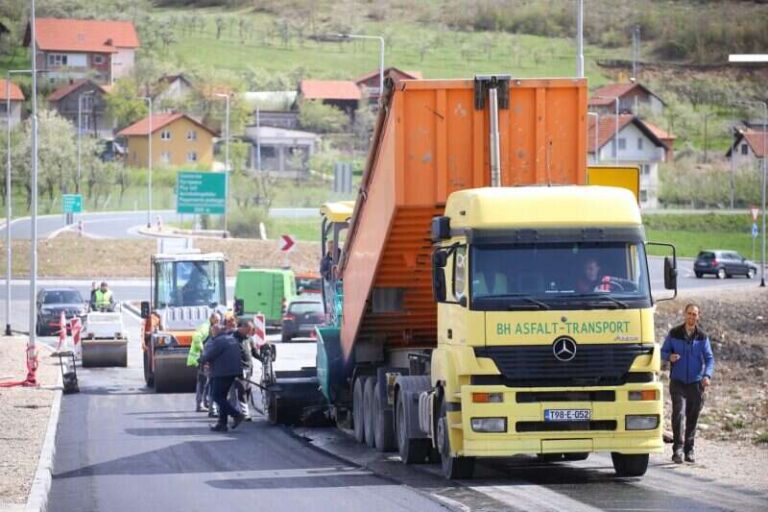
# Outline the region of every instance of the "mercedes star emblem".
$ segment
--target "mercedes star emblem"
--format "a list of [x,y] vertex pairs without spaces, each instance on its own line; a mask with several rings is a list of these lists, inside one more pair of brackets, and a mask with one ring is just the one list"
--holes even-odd
[[560,337],[555,340],[552,346],[554,357],[561,362],[568,362],[574,359],[577,349],[576,341],[571,338],[564,336],[565,337]]

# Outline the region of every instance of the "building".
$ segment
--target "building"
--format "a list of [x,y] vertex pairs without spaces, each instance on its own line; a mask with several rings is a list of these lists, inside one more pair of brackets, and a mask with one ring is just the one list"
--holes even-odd
[[[380,80],[379,70],[377,69],[356,79],[355,82],[364,97],[367,96],[370,103],[376,104],[379,100]],[[384,70],[384,77],[392,79],[395,83],[401,80],[422,79],[422,73],[414,71],[404,71],[394,67],[389,67]]]
[[158,80],[155,91],[153,95],[153,101],[158,109],[162,108],[166,105],[173,105],[178,104],[187,100],[195,93],[195,89],[191,81],[184,74],[178,74],[174,75],[165,75]]
[[[154,114],[151,119],[152,131],[152,159],[153,165],[173,166],[203,166],[210,167],[213,163],[213,139],[217,134],[199,122],[185,114],[177,113],[168,114]],[[150,118],[146,117],[122,130],[117,135],[126,139],[126,164],[135,167],[147,167],[148,159],[148,137],[150,122]]]
[[[636,116],[629,114],[619,115],[618,138],[616,134],[616,115],[600,115],[597,123],[595,116],[589,116],[589,125],[587,141],[589,165],[603,164],[636,165],[640,168],[640,204],[642,208],[658,208],[659,163],[666,161],[666,156],[673,148],[668,148],[645,122]],[[675,140],[672,135],[669,140]]]
[[275,177],[294,178],[306,175],[309,170],[309,160],[314,153],[319,143],[320,137],[316,134],[309,132],[272,127],[251,125],[246,128],[244,139],[252,144],[249,154],[249,165],[251,169],[266,172]]
[[356,83],[352,81],[312,80],[302,80],[299,84],[299,93],[297,99],[297,107],[300,102],[307,100],[321,101],[322,103],[336,107],[343,111],[349,116],[350,120],[354,120],[354,114],[357,109],[362,98],[362,94]]
[[109,115],[106,98],[107,92],[104,87],[89,79],[82,79],[61,87],[54,91],[48,98],[48,105],[62,117],[68,120],[85,135],[89,135],[104,139],[111,139],[115,128],[113,118]]
[[762,165],[762,161],[766,155],[766,137],[768,133],[758,130],[747,128],[734,130],[734,141],[725,156],[737,167],[754,167]]
[[12,82],[4,79],[0,79],[0,119],[5,127],[9,121],[12,128],[19,124],[21,121],[22,105],[25,98],[19,86]]
[[[102,84],[112,84],[116,79],[128,74],[134,66],[136,49],[140,46],[136,30],[131,21],[113,21],[43,18],[37,18],[36,23],[36,55],[38,69],[46,73],[50,82],[87,78],[91,78]],[[31,32],[28,24],[24,39],[24,46],[30,47]]]
[[615,114],[615,98],[619,97],[619,113],[630,113],[639,114],[640,107],[646,107],[655,115],[661,114],[666,105],[663,100],[641,84],[635,83],[628,83],[626,84],[610,84],[596,89],[589,98],[588,105],[590,111],[597,112],[601,114]]

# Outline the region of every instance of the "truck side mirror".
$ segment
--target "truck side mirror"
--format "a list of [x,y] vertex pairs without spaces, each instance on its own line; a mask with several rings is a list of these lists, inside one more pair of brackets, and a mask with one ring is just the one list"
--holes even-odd
[[140,304],[140,315],[142,319],[147,319],[150,315],[150,303],[147,301],[142,301]]
[[433,268],[433,294],[435,302],[444,302],[446,299],[446,288],[445,273],[442,267],[435,265]]
[[677,290],[677,275],[678,277],[677,269],[673,261],[668,257],[664,257],[664,280],[665,288],[669,290]]
[[438,250],[433,253],[432,259],[433,267],[436,268],[443,268],[447,265],[448,255],[445,250]]
[[244,313],[244,301],[245,300],[236,298],[234,302],[234,312],[235,316],[242,316]]
[[432,218],[431,233],[431,238],[433,242],[437,242],[450,239],[450,217],[442,216],[437,216]]

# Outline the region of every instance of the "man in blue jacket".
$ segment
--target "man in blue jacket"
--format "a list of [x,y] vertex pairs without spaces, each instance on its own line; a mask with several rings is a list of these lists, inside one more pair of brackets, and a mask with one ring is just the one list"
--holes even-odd
[[200,364],[211,363],[211,392],[213,401],[217,404],[219,413],[217,425],[211,427],[212,431],[224,432],[228,430],[227,421],[229,415],[233,418],[232,429],[236,428],[244,420],[244,415],[235,409],[226,397],[235,379],[242,375],[241,343],[234,335],[232,330],[226,330],[208,341],[205,345],[200,360]]
[[[698,305],[691,303],[684,308],[685,323],[671,329],[666,337],[661,350],[662,359],[670,361],[670,392],[672,400],[673,461],[678,464],[683,462],[683,450],[686,462],[695,463],[694,450],[694,440],[698,418],[704,402],[704,393],[710,384],[714,368],[714,359],[708,335],[698,327],[700,312]],[[686,425],[683,432],[683,421]]]

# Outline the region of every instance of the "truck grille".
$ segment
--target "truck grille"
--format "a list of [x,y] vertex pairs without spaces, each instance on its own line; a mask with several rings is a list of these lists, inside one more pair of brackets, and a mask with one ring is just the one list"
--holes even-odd
[[551,432],[574,431],[615,431],[618,423],[614,420],[598,420],[596,421],[571,421],[555,422],[533,421],[524,421],[516,422],[516,432]]
[[504,384],[509,386],[530,387],[536,386],[543,387],[615,385],[621,385],[627,381],[629,369],[637,356],[653,354],[653,346],[636,344],[598,345],[579,344],[575,357],[571,361],[563,362],[554,357],[552,345],[487,347],[474,348],[476,357],[491,358],[503,376],[477,376],[472,379],[472,384]]

